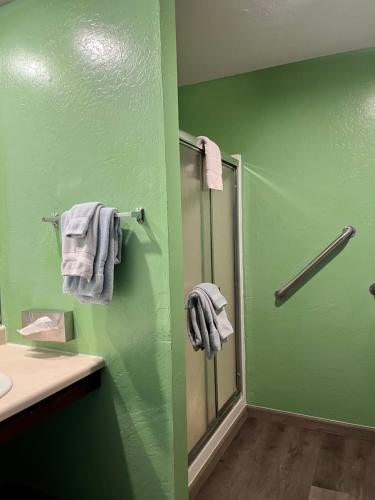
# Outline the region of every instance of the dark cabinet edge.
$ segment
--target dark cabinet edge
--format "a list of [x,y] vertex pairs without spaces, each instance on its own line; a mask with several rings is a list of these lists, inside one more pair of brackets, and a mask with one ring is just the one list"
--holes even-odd
[[63,389],[20,412],[0,422],[0,445],[5,443],[11,440],[20,434],[36,426],[46,420],[51,416],[57,413],[67,406],[82,398],[86,395],[99,388],[101,384],[101,375],[102,369],[100,369],[77,381]]

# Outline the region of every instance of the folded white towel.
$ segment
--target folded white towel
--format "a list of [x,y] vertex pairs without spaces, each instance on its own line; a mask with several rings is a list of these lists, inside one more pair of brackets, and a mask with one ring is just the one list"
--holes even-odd
[[102,203],[96,202],[89,202],[75,205],[70,209],[69,214],[69,218],[65,232],[65,237],[78,238],[82,238],[86,237],[87,232],[93,216],[97,208]]
[[223,191],[222,168],[222,164],[221,153],[220,149],[216,143],[212,141],[206,136],[199,136],[197,139],[197,146],[204,147],[205,153],[205,174],[208,188]]
[[[94,261],[96,254],[98,234],[99,216],[102,204],[95,202],[91,204],[91,210],[88,210],[87,204],[75,205],[72,210],[67,211],[62,214],[61,219],[62,253],[62,261],[61,270],[63,276],[78,276],[90,281],[93,274]],[[82,219],[83,224],[81,228],[75,225],[69,225],[72,220],[79,221],[80,217],[80,209],[81,205],[83,210],[83,215]],[[68,234],[65,232],[69,229]]]

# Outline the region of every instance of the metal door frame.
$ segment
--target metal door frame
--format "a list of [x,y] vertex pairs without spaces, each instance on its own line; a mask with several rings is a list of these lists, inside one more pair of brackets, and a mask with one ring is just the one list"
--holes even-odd
[[[239,333],[235,343],[236,363],[236,391],[228,400],[220,410],[216,409],[217,414],[215,418],[209,425],[205,434],[195,445],[190,452],[188,458],[189,465],[194,461],[219,427],[240,399],[243,394],[244,385],[243,380],[243,332],[242,309],[242,299],[241,294],[242,290],[241,281],[241,248],[240,228],[239,185],[239,173],[240,161],[222,151],[221,150],[222,163],[234,170],[235,177],[234,180],[234,205],[233,210],[235,215],[233,241],[234,239],[234,283],[236,304],[235,307],[235,331]],[[180,130],[179,139],[179,143],[204,155],[204,149],[196,145],[197,141],[196,137],[184,131]],[[215,379],[217,376],[216,357],[215,359]],[[211,192],[210,194],[210,211],[212,206]],[[217,381],[215,380],[215,387],[217,392]],[[217,404],[217,394],[216,396],[216,406]]]

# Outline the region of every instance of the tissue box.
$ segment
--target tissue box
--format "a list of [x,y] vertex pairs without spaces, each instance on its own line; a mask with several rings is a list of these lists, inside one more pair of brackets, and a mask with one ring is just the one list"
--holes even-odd
[[27,310],[22,312],[22,328],[28,326],[39,318],[46,316],[50,318],[56,323],[57,329],[54,329],[45,331],[37,332],[27,335],[28,339],[40,341],[61,342],[68,342],[74,338],[73,315],[72,311],[41,310],[40,310]]

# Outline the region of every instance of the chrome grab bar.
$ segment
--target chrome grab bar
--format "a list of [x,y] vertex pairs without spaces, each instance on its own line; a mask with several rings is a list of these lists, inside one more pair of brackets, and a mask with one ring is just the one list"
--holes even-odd
[[303,276],[310,271],[320,263],[330,254],[343,243],[347,240],[355,235],[356,231],[353,226],[345,226],[343,229],[341,234],[314,259],[301,271],[296,275],[283,287],[275,291],[275,295],[276,299],[285,299],[290,289],[294,287]]

